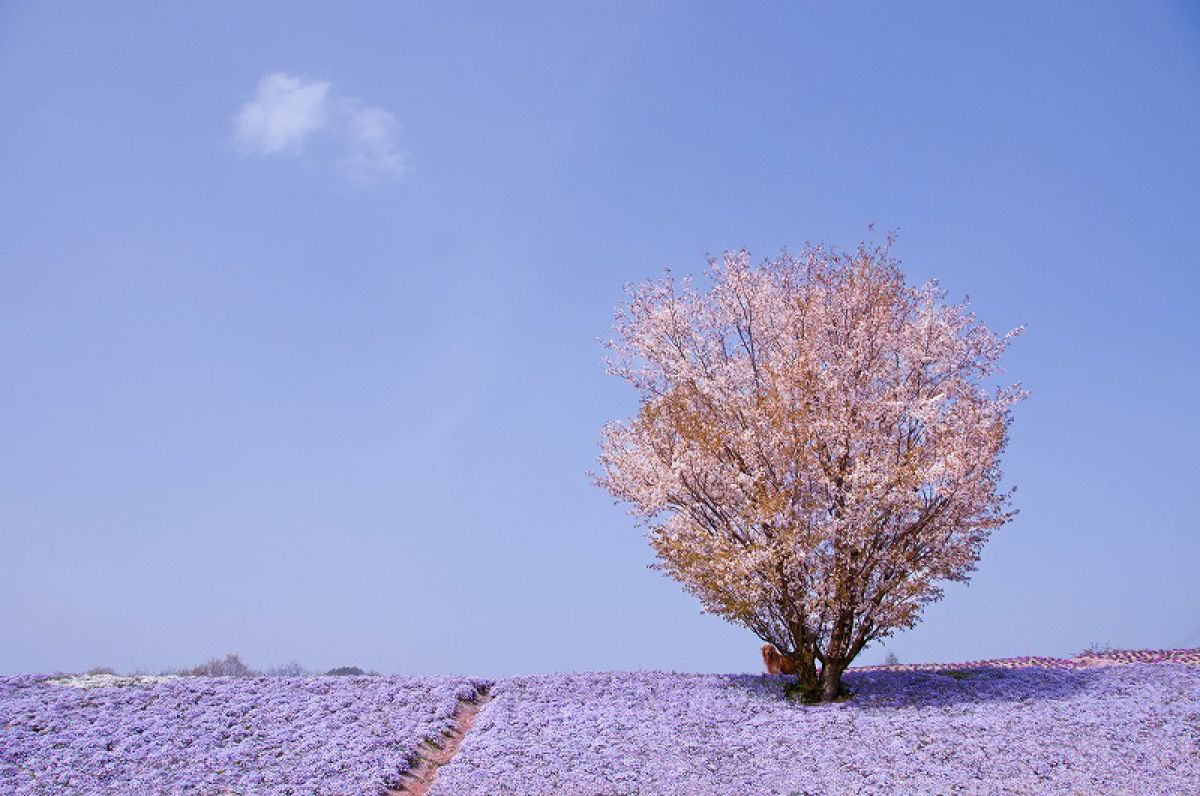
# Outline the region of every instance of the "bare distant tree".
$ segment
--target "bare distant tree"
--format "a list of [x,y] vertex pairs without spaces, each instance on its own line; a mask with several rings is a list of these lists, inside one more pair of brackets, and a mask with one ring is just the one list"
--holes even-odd
[[258,676],[256,672],[246,665],[237,654],[230,654],[222,659],[215,658],[184,672],[191,676],[218,677],[247,677]]
[[271,667],[264,674],[269,677],[298,677],[305,676],[309,673],[296,661],[291,661],[284,664]]

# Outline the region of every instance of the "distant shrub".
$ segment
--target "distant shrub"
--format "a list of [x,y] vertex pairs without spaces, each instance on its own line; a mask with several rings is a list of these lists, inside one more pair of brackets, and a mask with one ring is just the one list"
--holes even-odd
[[887,654],[884,659],[883,664],[891,666],[894,665],[898,665],[900,662],[898,658],[894,652],[889,650]]
[[1105,643],[1093,643],[1078,653],[1075,657],[1095,657],[1107,655],[1117,651],[1111,644]]
[[230,654],[222,659],[215,658],[186,671],[185,675],[212,677],[248,677],[257,676],[257,672],[249,668],[240,658],[237,654]]
[[85,672],[86,675],[115,675],[114,669],[110,667],[102,666],[100,667],[93,667]]
[[958,681],[961,681],[967,678],[971,673],[965,670],[938,670],[937,674],[950,677]]
[[287,663],[269,668],[264,674],[269,677],[297,677],[306,676],[308,673],[298,662],[292,661]]
[[344,666],[332,669],[325,673],[328,676],[362,676],[366,674],[361,668],[353,666]]

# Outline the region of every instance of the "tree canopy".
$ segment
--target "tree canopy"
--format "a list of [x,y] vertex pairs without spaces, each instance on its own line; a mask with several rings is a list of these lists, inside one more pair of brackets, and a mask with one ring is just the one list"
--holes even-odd
[[692,278],[665,277],[626,288],[628,302],[617,310],[607,369],[640,391],[640,409],[634,418],[604,426],[597,481],[647,525],[659,567],[699,599],[704,609],[746,627],[793,661],[807,698],[836,699],[843,670],[870,642],[915,624],[923,606],[942,597],[942,582],[967,580],[991,531],[1011,519],[1010,492],[1001,489],[1000,461],[1014,404],[1026,396],[1020,385],[988,387],[1005,347],[1021,328],[1000,337],[978,321],[965,302],[951,305],[936,282],[910,287],[890,251],[891,240],[845,252],[819,244],[754,265],[744,249],[709,261],[709,289],[700,291]]

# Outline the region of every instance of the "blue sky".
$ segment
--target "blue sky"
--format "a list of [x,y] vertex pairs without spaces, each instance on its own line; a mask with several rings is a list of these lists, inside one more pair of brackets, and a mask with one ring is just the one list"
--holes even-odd
[[647,568],[651,551],[629,517],[587,481],[602,424],[634,410],[634,392],[603,373],[601,346],[625,283],[672,271],[699,271],[707,254],[744,246],[761,258],[814,239],[852,246],[871,223],[900,232],[897,251],[912,282],[937,277],[996,330],[1027,324],[1006,365],[1033,393],[1018,409],[1005,469],[1023,513],[993,537],[970,587],[952,586],[919,626],[888,645],[905,662],[1073,652],[1094,641],[1141,648],[1200,644],[1200,534],[1196,518],[1198,218],[1200,207],[1200,16],[1190,4],[755,4],[614,3],[359,4],[350,10],[292,4],[4,4],[0,25],[0,671],[166,668],[234,651],[259,667],[294,659],[316,669],[348,663],[392,672],[497,674],[574,669],[756,670],[757,639],[699,610],[677,585]]

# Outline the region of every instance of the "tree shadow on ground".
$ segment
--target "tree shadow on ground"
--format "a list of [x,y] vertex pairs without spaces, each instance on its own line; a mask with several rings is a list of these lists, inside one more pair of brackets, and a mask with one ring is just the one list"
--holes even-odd
[[[1075,669],[980,667],[959,668],[951,667],[901,671],[847,672],[842,681],[852,694],[849,699],[823,705],[806,706],[796,700],[797,707],[836,708],[868,708],[872,709],[938,707],[1002,702],[1017,703],[1070,699],[1087,689],[1102,672],[1098,669]],[[789,700],[786,687],[796,679],[785,675],[744,675],[734,677],[740,686],[749,688],[762,698],[773,700]]]

